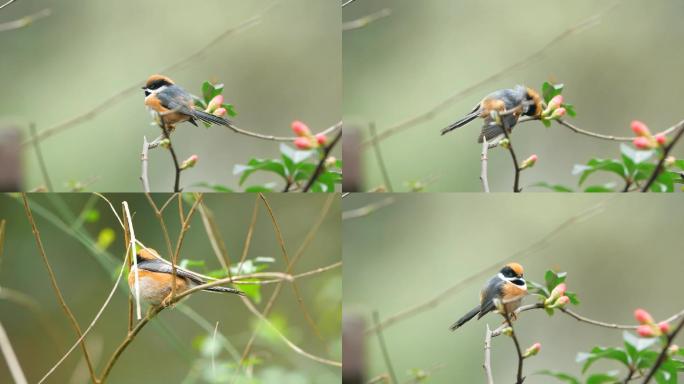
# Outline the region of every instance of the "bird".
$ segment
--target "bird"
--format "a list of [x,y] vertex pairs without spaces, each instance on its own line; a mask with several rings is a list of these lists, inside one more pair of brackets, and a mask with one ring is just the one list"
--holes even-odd
[[[150,248],[141,248],[136,255],[137,270],[140,298],[155,306],[163,305],[167,307],[171,299],[173,275],[171,263],[161,258],[155,250]],[[176,266],[176,294],[180,293],[198,285],[204,284],[208,281],[206,277],[182,268]],[[231,293],[244,296],[243,292],[237,289],[219,286],[205,288],[204,291]],[[128,277],[129,288],[135,297],[135,293],[136,265],[134,264],[129,272]]]
[[496,309],[495,299],[498,299],[504,305],[506,313],[514,317],[514,311],[519,307],[523,297],[527,295],[527,287],[525,279],[523,277],[523,267],[517,263],[513,262],[507,264],[494,276],[488,281],[482,289],[480,295],[480,304],[459,319],[451,325],[450,330],[454,331],[476,316],[479,319],[488,313]]
[[144,103],[147,108],[160,119],[166,129],[170,132],[174,129],[176,124],[187,121],[196,126],[198,119],[210,124],[220,125],[231,127],[232,123],[231,121],[196,108],[194,105],[194,96],[179,86],[175,84],[173,80],[166,76],[158,74],[153,74],[147,80],[143,88],[145,96]]
[[491,117],[491,112],[495,111],[502,114],[506,112],[514,111],[507,115],[502,116],[510,131],[517,123],[521,115],[537,117],[540,116],[544,108],[542,97],[535,90],[521,85],[517,85],[512,89],[503,89],[492,92],[483,98],[466,116],[441,130],[442,135],[463,126],[479,117],[485,120],[478,142],[482,143],[484,137],[491,146],[497,145],[504,136],[503,128]]

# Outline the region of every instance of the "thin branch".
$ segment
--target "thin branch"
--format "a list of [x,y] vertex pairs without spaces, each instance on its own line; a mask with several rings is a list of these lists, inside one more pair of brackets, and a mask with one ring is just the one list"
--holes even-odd
[[[572,26],[554,37],[539,49],[531,54],[516,62],[504,68],[492,75],[480,81],[453,93],[425,112],[394,125],[380,132],[377,140],[381,141],[418,124],[432,119],[440,112],[478,89],[482,86],[500,79],[508,73],[525,67],[540,58],[544,56],[545,52],[553,47],[557,46],[559,42],[598,24],[602,17],[614,9],[621,2],[618,0],[604,10]],[[364,148],[371,144],[371,140],[366,140],[360,146]]]
[[216,224],[213,212],[208,208],[206,206],[205,202],[202,202],[199,207],[200,216],[201,216],[204,228],[215,255],[222,267],[226,272],[229,278],[232,276],[230,268],[232,263],[225,243]]
[[371,135],[373,146],[377,161],[387,189],[390,193],[394,191],[393,190],[387,169],[383,158],[377,138],[377,133],[375,123],[371,122],[369,125],[369,131]]
[[523,370],[523,359],[524,361],[523,353],[521,349],[520,344],[515,333],[512,322],[510,318],[510,314],[506,311],[504,306],[503,315],[507,324],[511,328],[511,332],[510,336],[513,340],[515,346],[518,359],[518,364],[516,378],[516,384],[522,384],[525,378],[522,376]]
[[[31,226],[32,230],[38,249],[49,275],[51,284],[60,305],[70,321],[80,339],[83,335],[75,317],[66,303],[59,287],[57,283],[56,278],[49,262],[36,224],[31,211],[26,193],[21,193],[25,210],[28,220]],[[81,346],[92,382],[97,383],[92,363],[84,340],[81,339],[80,346]]]
[[130,240],[130,245],[129,249],[131,253],[131,260],[133,260],[134,276],[134,294],[136,305],[136,317],[139,321],[141,318],[140,289],[139,269],[137,264],[136,245],[136,237],[129,208],[127,202],[123,200],[122,206],[125,214],[125,218],[127,226],[124,230],[128,232],[127,236]]
[[0,350],[3,354],[11,375],[15,383],[16,384],[26,384],[28,383],[14,351],[8,336],[4,328],[0,322]]
[[[342,7],[344,7],[352,3],[357,0],[347,0],[342,3]],[[16,0],[12,0],[10,1],[14,1]]]
[[372,327],[366,332],[374,332],[379,329],[383,329],[404,320],[437,306],[445,299],[457,293],[462,289],[472,283],[479,281],[498,268],[503,263],[527,258],[545,248],[550,242],[554,238],[565,230],[573,225],[586,220],[601,211],[605,202],[605,200],[577,214],[570,217],[530,246],[526,247],[499,261],[468,276],[462,280],[454,284],[431,298],[420,303],[407,308],[383,320],[378,327]]
[[[163,210],[166,205],[159,209],[149,193],[144,193],[147,199],[149,204],[154,211],[155,217],[159,220],[161,231],[162,229],[162,234],[164,238],[168,254],[169,255],[173,255],[173,249],[170,238],[169,232],[164,219],[163,214]],[[173,194],[171,198],[175,197]]]
[[316,180],[320,175],[323,171],[325,166],[325,162],[333,148],[342,137],[342,130],[340,129],[336,136],[329,145],[325,147],[322,154],[318,164],[309,180],[302,191],[303,192],[308,192],[313,185]]
[[487,164],[488,162],[488,151],[489,145],[486,138],[483,134],[483,140],[481,156],[481,171],[480,178],[483,188],[483,192],[490,193],[490,189],[489,189]]
[[0,23],[0,32],[3,32],[18,29],[29,26],[36,21],[43,18],[50,16],[51,12],[50,9],[47,8],[40,11],[23,17],[19,19],[3,23]]
[[174,166],[175,172],[174,186],[173,192],[180,192],[180,186],[179,188],[180,179],[180,175],[182,170],[176,154],[170,139],[170,133],[168,128],[164,122],[161,116],[161,122],[159,126],[162,130],[164,136],[168,141],[167,148],[171,155]]
[[669,348],[673,341],[677,335],[684,327],[684,319],[682,319],[676,328],[667,337],[667,341],[654,365],[644,380],[642,384],[647,384],[655,375],[657,371],[668,358]]
[[671,141],[665,146],[659,161],[656,167],[648,180],[644,185],[641,190],[641,192],[648,192],[650,188],[655,181],[659,175],[664,169],[664,163],[668,156],[670,152],[684,133],[684,120],[675,126],[678,131]]
[[486,332],[484,344],[484,352],[485,354],[483,366],[487,380],[487,384],[494,384],[492,372],[491,367],[491,348],[492,332],[487,323],[486,328]]
[[124,266],[129,262],[130,258],[128,257],[130,244],[128,248],[127,246],[123,263],[120,269],[119,274],[107,298],[91,322],[80,337],[40,380],[39,384],[44,382],[64,361],[84,339],[97,322],[106,308],[109,304],[120,282],[125,269]]
[[354,30],[362,28],[376,21],[386,17],[391,14],[391,9],[386,8],[381,9],[381,10],[351,21],[343,22],[342,27],[343,32]]
[[140,178],[143,185],[143,189],[144,193],[149,194],[150,192],[150,188],[148,176],[148,164],[149,158],[148,154],[149,148],[149,144],[145,136],[143,138],[143,146],[141,154],[141,176]]
[[[126,99],[131,94],[140,92],[140,81],[136,82],[104,100],[93,108],[85,112],[71,118],[66,121],[41,131],[36,139],[43,140],[55,134],[71,128],[76,125],[92,119],[101,113]],[[161,73],[167,73],[172,72],[186,65],[195,59],[200,57],[218,43],[225,38],[243,31],[260,23],[265,14],[278,2],[276,1],[268,5],[264,10],[233,27],[226,29],[206,44],[191,54],[164,68],[159,71]],[[30,144],[33,139],[30,139],[21,144],[26,145]],[[10,0],[11,3],[16,0]]]
[[510,139],[510,129],[508,121],[506,117],[510,114],[515,112],[515,110],[521,108],[519,106],[504,113],[498,114],[496,117],[497,120],[500,120],[502,129],[506,139],[508,140],[507,148],[511,156],[514,167],[515,172],[514,177],[513,192],[517,193],[521,192],[519,185],[521,169],[516,156],[512,143]]
[[[184,219],[182,217],[182,224],[176,245],[175,252],[171,255],[172,277],[172,282],[171,299],[176,295],[176,284],[177,264],[180,253],[186,234],[190,227],[190,222],[197,208],[203,199],[203,194],[197,194],[194,202]],[[179,207],[181,207],[182,196],[179,193]],[[182,207],[181,212],[182,214]]]
[[367,216],[381,209],[394,203],[395,199],[392,197],[388,197],[376,202],[374,202],[356,209],[349,210],[342,212],[342,220],[346,220],[355,219]]
[[[399,382],[390,359],[388,350],[386,346],[382,331],[380,330],[376,333],[378,341],[386,367],[391,378],[391,382],[395,384]],[[376,310],[372,312],[374,326],[378,326],[380,321],[379,314]]]
[[[42,152],[40,148],[40,143],[34,140],[34,148],[39,165],[44,181],[49,192],[54,191],[53,186],[50,179],[46,164],[43,157]],[[30,122],[29,127],[32,138],[35,138],[37,133],[36,132],[35,124]]]
[[[0,6],[0,10],[11,4],[15,2],[17,0],[8,0],[5,4],[1,5]],[[350,2],[354,0],[352,0],[347,1]]]

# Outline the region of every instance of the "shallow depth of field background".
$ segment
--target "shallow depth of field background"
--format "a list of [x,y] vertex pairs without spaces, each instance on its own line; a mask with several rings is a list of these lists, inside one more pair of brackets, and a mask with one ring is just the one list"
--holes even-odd
[[[142,86],[148,76],[192,54],[223,32],[261,13],[274,3],[258,24],[223,39],[182,68],[166,74],[191,93],[200,94],[200,86],[206,79],[225,83],[225,101],[234,105],[238,115],[234,120],[239,127],[263,134],[291,136],[290,123],[296,119],[304,121],[316,132],[338,123],[341,117],[341,86],[340,7],[336,2],[308,0],[205,1],[197,4],[180,1],[138,1],[97,2],[69,0],[64,2],[28,0],[13,4],[0,11],[0,22],[13,20],[48,7],[53,14],[23,29],[0,33],[0,48],[3,58],[0,62],[0,127],[18,124],[27,140],[29,133],[28,124],[34,122],[39,131],[58,124],[95,107],[98,103],[137,82]],[[95,117],[47,139],[41,145],[54,186],[57,191],[68,190],[69,181],[92,182],[88,190],[123,191],[143,190],[140,181],[140,156],[143,134],[151,140],[161,134],[143,105],[144,96],[141,89]],[[199,128],[186,123],[179,126],[173,138],[178,155],[182,160],[193,154],[199,155],[199,165],[182,175],[182,187],[199,182],[218,183],[237,188],[237,179],[232,173],[234,164],[244,164],[251,158],[279,158],[279,143],[235,134],[223,127]],[[150,161],[150,182],[153,191],[172,191],[174,176],[170,155],[164,150],[153,150]],[[44,184],[32,146],[27,148],[23,156],[25,177],[24,189],[29,190]],[[273,177],[255,177],[248,185],[274,181]]]
[[[64,297],[83,329],[89,324],[110,292],[124,253],[123,235],[111,212],[101,200],[86,194],[53,195],[30,195],[30,200],[47,254]],[[219,330],[241,354],[258,320],[235,295],[198,292],[172,309],[164,310],[146,326],[123,354],[110,375],[110,383],[211,382],[211,364],[197,347],[198,339],[210,336],[217,321]],[[44,265],[36,247],[21,201],[6,195],[0,195],[0,218],[7,219],[7,234],[0,266],[0,320],[7,332],[29,381],[36,383],[76,340],[75,334],[56,300]],[[298,280],[304,301],[322,333],[323,341],[317,339],[306,322],[289,283],[284,285],[269,318],[292,341],[310,353],[340,361],[341,270],[334,270]],[[294,352],[263,325],[252,351],[263,362],[254,367],[254,375],[265,383],[339,383],[339,370],[307,359]],[[232,261],[236,263],[241,255],[256,195],[213,195],[204,195],[207,207],[212,210]],[[326,199],[333,196],[311,196],[305,199],[293,196],[274,195],[267,196],[281,227],[289,255],[293,257],[307,233],[319,217]],[[128,285],[124,282],[87,338],[89,349],[99,371],[126,334]],[[113,229],[116,237],[107,251],[112,255],[94,254],[71,236],[45,219],[40,213],[40,207],[59,217],[61,202],[72,212],[77,213],[91,197],[100,216],[97,222],[84,224],[85,231],[95,237],[105,228]],[[293,272],[297,274],[341,261],[339,201],[333,201],[326,218]],[[143,195],[113,194],[108,196],[118,209],[124,200],[130,204],[137,236],[142,242],[168,256],[158,222]],[[269,216],[263,205],[259,209],[251,247],[246,258],[273,257],[276,261],[267,271],[284,271],[285,267]],[[209,243],[198,212],[187,234],[180,258],[206,261],[206,270],[200,267],[190,268],[200,272],[221,268]],[[81,383],[89,381],[80,349],[76,349],[47,383]],[[172,242],[176,239],[180,227],[175,203],[165,212]],[[40,310],[38,315],[9,297],[9,289],[25,294]],[[187,316],[182,308],[192,309],[208,323],[209,333]],[[217,372],[222,373],[221,364],[234,361],[224,349],[216,355]],[[262,309],[276,286],[269,285],[262,288],[262,302],[256,306]],[[201,380],[184,380],[194,367],[200,368]],[[10,382],[5,361],[0,366],[0,382]],[[169,195],[152,195],[159,206]],[[104,258],[111,267],[103,268],[98,259]]]
[[[477,121],[441,137],[439,131],[464,115],[484,96],[493,90],[523,84],[539,89],[544,80],[566,83],[564,96],[577,110],[578,116],[570,121],[582,128],[604,134],[628,136],[632,134],[628,123],[635,118],[644,121],[655,131],[663,130],[684,119],[684,81],[680,64],[684,58],[681,41],[684,37],[684,26],[677,22],[684,14],[684,2],[672,0],[657,3],[622,0],[616,8],[604,15],[599,24],[567,38],[545,52],[544,56],[515,71],[504,73],[500,79],[479,87],[430,119],[380,143],[395,191],[407,190],[405,182],[437,178],[427,188],[432,191],[480,191],[480,147],[476,142],[481,124]],[[375,121],[379,133],[391,126],[429,110],[451,94],[477,83],[533,53],[571,26],[609,7],[610,1],[539,2],[527,0],[511,3],[502,1],[450,0],[410,1],[406,0],[356,1],[343,9],[343,19],[349,21],[389,7],[392,14],[361,29],[343,32],[344,116],[346,124],[360,126],[365,137],[369,137],[367,124]],[[520,160],[534,153],[540,157],[537,166],[523,173],[521,187],[541,181],[576,186],[577,177],[570,174],[574,164],[587,162],[591,157],[619,158],[619,146],[613,142],[592,139],[556,125],[546,129],[539,121],[515,127],[512,140]],[[492,191],[512,191],[513,169],[509,154],[499,149],[490,152],[489,180]],[[384,183],[370,146],[363,151],[364,191]],[[586,185],[618,181],[610,176],[593,175]],[[673,154],[684,154],[681,144]],[[524,188],[533,192],[539,188]]]
[[[385,318],[429,299],[469,276],[532,245],[568,219],[598,204],[602,204],[602,211],[561,231],[542,248],[519,259],[524,266],[526,279],[542,282],[545,270],[557,268],[568,273],[568,290],[576,292],[581,302],[575,311],[592,319],[623,324],[634,324],[633,310],[641,306],[659,320],[683,310],[684,304],[677,297],[684,262],[678,241],[683,223],[684,207],[677,198],[622,196],[611,198],[584,195],[560,200],[550,195],[500,197],[496,199],[477,194],[453,195],[391,195],[396,202],[365,217],[343,221],[344,292],[343,301],[345,316],[353,313],[365,316],[370,327],[372,311],[377,310]],[[488,277],[466,287],[437,306],[386,328],[384,335],[394,367],[401,380],[408,379],[407,371],[413,368],[430,369],[439,363],[445,366],[434,373],[431,383],[479,383],[485,381],[482,370],[485,323],[494,328],[501,324],[503,318],[493,314],[471,321],[453,334],[447,327],[477,304],[479,291]],[[555,379],[532,374],[543,369],[559,370],[579,375],[581,366],[575,363],[576,353],[588,351],[595,346],[622,346],[622,331],[590,326],[558,313],[550,318],[542,311],[530,311],[521,315],[515,326],[523,349],[539,341],[542,345],[541,354],[525,361],[526,383],[553,383]],[[514,382],[517,359],[512,341],[504,336],[492,340],[492,363],[495,382]],[[368,377],[387,372],[375,335],[370,335],[367,341]],[[353,195],[343,200],[345,211],[383,200],[385,196]],[[600,363],[589,369],[592,373],[617,369],[618,365]],[[527,298],[524,303],[533,303],[535,299]]]

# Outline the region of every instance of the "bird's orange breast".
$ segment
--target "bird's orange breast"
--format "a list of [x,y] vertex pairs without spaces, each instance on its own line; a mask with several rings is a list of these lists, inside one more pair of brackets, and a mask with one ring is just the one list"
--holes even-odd
[[[147,271],[147,270],[138,268],[138,273],[140,297],[154,305],[158,305],[171,293],[173,277],[171,274]],[[179,293],[187,290],[188,286],[187,281],[181,277],[176,277],[176,292]],[[129,287],[135,297],[135,266],[129,271],[128,279]]]

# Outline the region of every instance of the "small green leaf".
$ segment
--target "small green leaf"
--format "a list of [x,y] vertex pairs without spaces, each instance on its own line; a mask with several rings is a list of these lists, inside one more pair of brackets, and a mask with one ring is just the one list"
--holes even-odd
[[[261,301],[261,295],[260,291],[261,285],[257,284],[244,284],[240,283],[242,284],[237,284],[238,287],[242,292],[256,303],[259,304]],[[239,281],[243,282],[257,282],[259,279],[245,279]]]
[[606,183],[608,184],[599,185],[595,185],[589,186],[584,189],[584,192],[591,193],[608,193],[615,192],[615,188],[616,184],[614,183]]
[[624,143],[621,143],[620,147],[622,155],[627,158],[631,160],[635,164],[639,164],[650,159],[655,153],[655,150],[637,150],[628,145]]
[[592,375],[588,377],[586,383],[590,384],[621,383],[617,378],[618,372],[616,371],[611,371],[613,372],[592,374]]
[[576,112],[573,105],[571,104],[562,104],[562,107],[566,109],[567,114],[571,117],[576,117]]
[[316,152],[315,150],[297,150],[290,147],[284,143],[280,143],[280,151],[282,155],[286,156],[292,160],[296,164],[300,163],[308,158]]
[[99,249],[105,250],[112,244],[116,237],[115,231],[111,228],[103,228],[99,233],[97,239],[96,244]]
[[100,214],[98,210],[94,209],[90,209],[85,212],[83,217],[85,222],[93,223],[98,221],[100,217]]
[[180,268],[191,269],[195,269],[204,268],[205,266],[205,262],[206,261],[202,260],[182,259],[179,264]]
[[228,116],[233,117],[237,116],[237,112],[235,110],[234,106],[231,104],[222,104],[222,106],[225,110],[226,109]]
[[539,183],[532,184],[531,187],[539,187],[544,188],[555,191],[556,192],[574,192],[574,190],[566,186],[558,184],[551,184],[544,182],[537,182]]
[[591,158],[586,165],[575,165],[572,172],[574,175],[581,174],[578,185],[582,185],[591,174],[598,171],[603,171],[613,173],[619,176],[623,180],[628,176],[628,172],[623,164],[616,160],[609,159]]
[[594,347],[589,353],[581,352],[577,354],[576,361],[578,363],[583,363],[582,369],[582,373],[585,373],[592,364],[599,360],[604,359],[612,360],[620,362],[625,366],[629,366],[629,359],[627,353],[623,350],[619,348],[614,348]]
[[564,84],[552,84],[548,82],[544,82],[542,86],[542,95],[545,102],[547,103],[554,97],[561,94],[563,90]]
[[233,175],[241,175],[239,181],[239,185],[243,184],[251,174],[257,171],[265,171],[275,173],[281,176],[282,178],[287,179],[285,168],[280,160],[262,159],[253,159],[255,158],[249,160],[247,165],[236,164],[233,169]]

